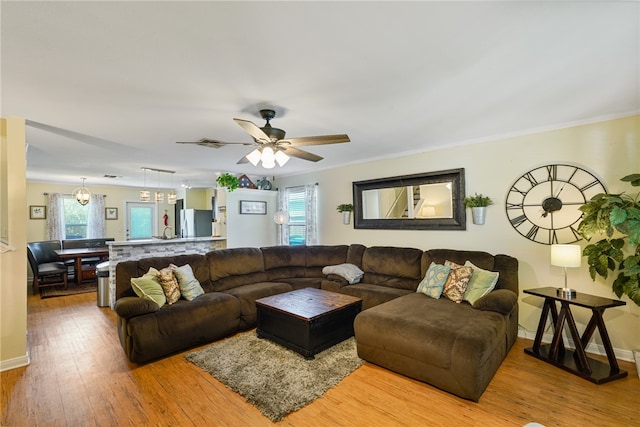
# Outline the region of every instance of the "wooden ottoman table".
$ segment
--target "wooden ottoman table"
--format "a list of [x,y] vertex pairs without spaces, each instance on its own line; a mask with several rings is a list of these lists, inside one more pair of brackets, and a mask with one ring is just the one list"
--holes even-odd
[[355,297],[313,288],[305,288],[256,300],[257,316],[257,337],[262,338],[267,338],[279,344],[289,348],[301,354],[308,359],[313,359],[316,354],[354,335],[353,323],[356,316],[361,310],[362,300]]

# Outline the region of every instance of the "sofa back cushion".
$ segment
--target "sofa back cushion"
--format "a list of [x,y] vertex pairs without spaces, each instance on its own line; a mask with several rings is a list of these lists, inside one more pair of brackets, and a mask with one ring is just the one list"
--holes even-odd
[[326,246],[320,245],[306,246],[306,262],[305,277],[310,278],[323,278],[326,276],[322,273],[322,269],[327,266],[332,265],[342,264],[346,262],[349,246],[345,245]]
[[261,248],[264,260],[264,269],[267,274],[268,280],[276,280],[284,278],[300,278],[305,277],[306,253],[306,246],[275,246],[273,247],[265,247]]
[[212,251],[206,254],[208,263],[212,287],[213,291],[225,291],[240,286],[265,281],[267,278],[264,268],[264,261],[262,251],[258,248],[233,248]]
[[411,290],[415,291],[423,276],[421,273],[421,262],[424,251],[413,248],[384,247],[370,247],[365,250],[362,257],[362,266],[361,268],[364,272],[362,283],[381,285],[395,288]]

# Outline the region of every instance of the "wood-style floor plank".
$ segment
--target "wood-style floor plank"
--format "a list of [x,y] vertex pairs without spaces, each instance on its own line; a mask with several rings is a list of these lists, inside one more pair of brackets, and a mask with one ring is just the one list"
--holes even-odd
[[[28,296],[28,342],[31,361],[30,366],[0,373],[1,389],[2,426],[269,426],[274,424],[240,396],[184,359],[185,352],[144,365],[136,365],[128,362],[118,342],[115,313],[108,308],[97,308],[95,293],[41,300],[38,296]],[[423,383],[401,376],[372,364],[366,363],[310,405],[286,417],[279,425],[293,427],[346,426],[460,426],[521,426],[529,422],[537,422],[547,426],[640,426],[640,383],[633,363],[620,361],[621,367],[629,372],[629,377],[601,385],[593,384],[525,354],[524,348],[531,345],[531,341],[519,339],[478,403],[461,399]]]

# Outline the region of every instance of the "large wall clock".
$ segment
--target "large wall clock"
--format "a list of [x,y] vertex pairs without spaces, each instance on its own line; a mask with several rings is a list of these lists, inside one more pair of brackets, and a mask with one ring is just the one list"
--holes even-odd
[[572,243],[582,239],[577,230],[582,213],[578,208],[598,193],[606,193],[606,189],[599,179],[589,172],[579,167],[562,164],[552,164],[536,168],[527,172],[517,179],[510,189],[506,201],[506,213],[511,224],[517,232],[528,239],[541,244]]

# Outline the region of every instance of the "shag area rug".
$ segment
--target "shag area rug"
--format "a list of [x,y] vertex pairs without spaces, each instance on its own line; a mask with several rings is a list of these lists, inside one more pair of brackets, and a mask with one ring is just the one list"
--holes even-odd
[[364,363],[357,355],[355,339],[353,337],[317,354],[313,360],[307,360],[300,354],[265,339],[259,339],[254,331],[235,336],[219,342],[199,351],[188,353],[186,359],[209,373],[232,390],[238,393],[274,422],[281,420],[289,413],[302,408],[320,396],[326,391],[337,384],[346,376]]
[[75,283],[69,283],[67,289],[63,289],[62,286],[58,287],[53,286],[41,287],[39,288],[41,299],[47,298],[73,295],[92,292],[97,292],[97,282],[91,282],[77,286]]

